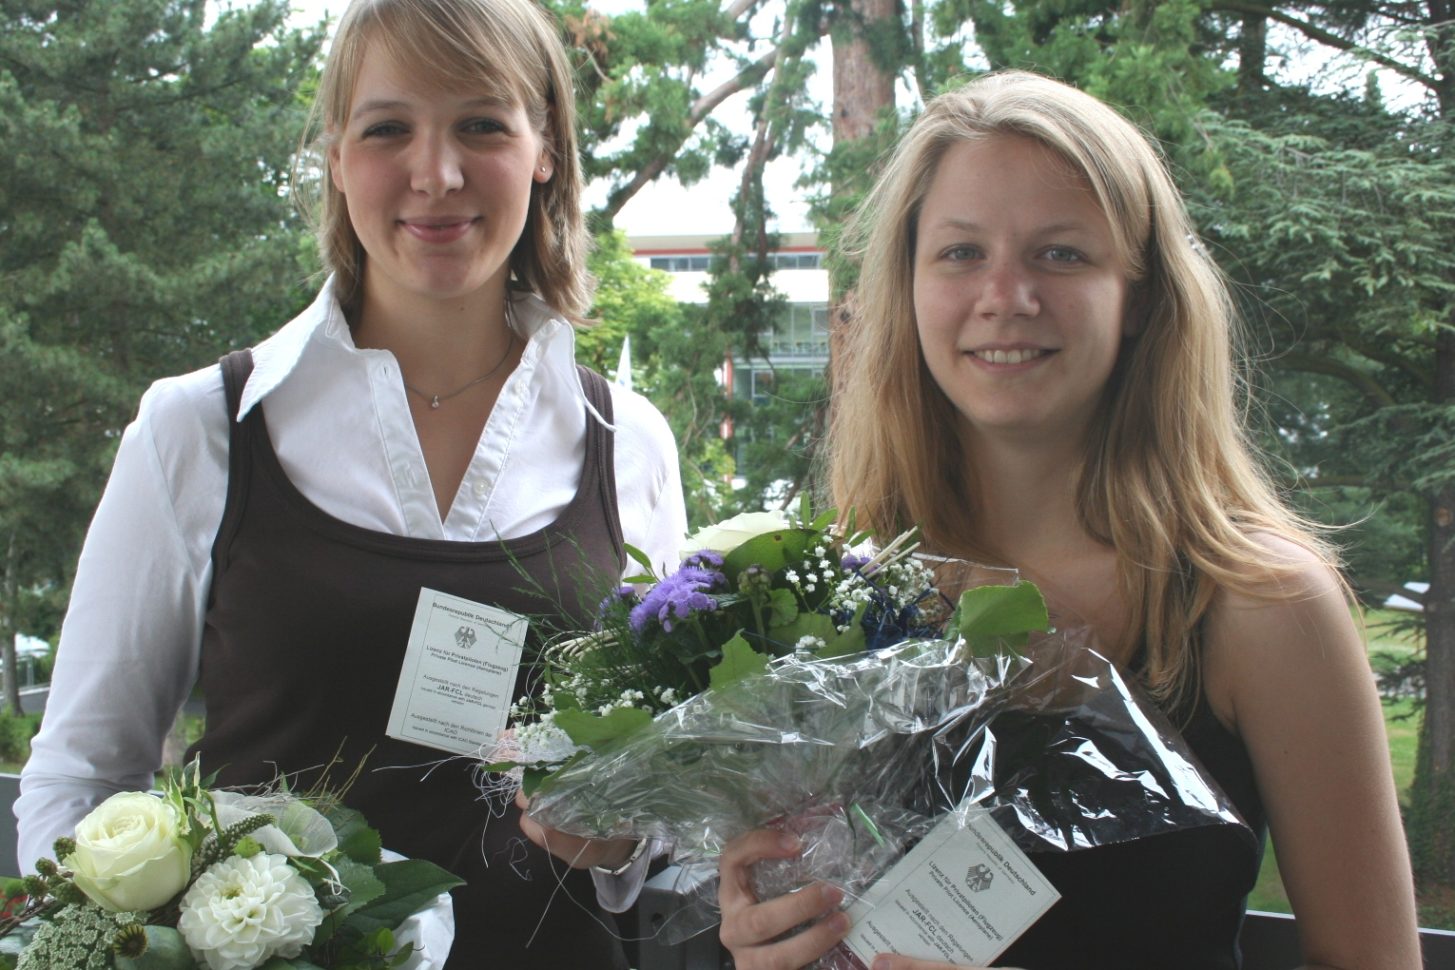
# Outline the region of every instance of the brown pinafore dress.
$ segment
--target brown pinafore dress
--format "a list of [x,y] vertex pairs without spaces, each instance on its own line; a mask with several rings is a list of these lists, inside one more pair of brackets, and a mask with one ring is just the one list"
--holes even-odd
[[[344,799],[380,831],[385,848],[442,865],[468,882],[454,893],[456,935],[450,969],[625,967],[611,916],[599,910],[589,873],[568,869],[521,836],[515,807],[500,797],[481,798],[473,761],[384,736],[420,588],[425,587],[533,617],[548,615],[562,628],[587,628],[600,590],[612,588],[624,565],[610,431],[590,419],[578,492],[553,524],[531,535],[506,541],[468,542],[417,539],[372,531],[333,518],[309,502],[286,476],[275,454],[261,407],[233,422],[253,359],[242,350],[222,359],[230,426],[229,484],[225,512],[212,552],[214,571],[202,640],[200,681],[207,708],[206,732],[190,751],[226,788],[266,784],[286,775],[295,790],[308,790],[331,762],[330,783],[337,788],[362,764]],[[579,368],[587,399],[610,422],[610,390],[601,376]],[[523,662],[515,697],[530,690],[528,664]],[[540,623],[533,622],[528,657]]]

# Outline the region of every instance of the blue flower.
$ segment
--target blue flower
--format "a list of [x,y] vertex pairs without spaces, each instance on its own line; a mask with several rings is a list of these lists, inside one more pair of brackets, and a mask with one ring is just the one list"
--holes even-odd
[[663,579],[648,591],[641,602],[630,611],[629,622],[632,630],[640,635],[651,618],[656,618],[665,632],[672,632],[674,622],[689,618],[696,613],[716,610],[718,603],[710,592],[723,586],[726,582],[723,574],[714,570],[685,565],[675,573]]
[[724,560],[722,555],[711,550],[702,550],[687,557],[680,565],[684,568],[699,568],[716,572],[721,569]]
[[604,618],[615,608],[622,604],[632,603],[636,598],[637,592],[634,586],[627,585],[621,585],[614,592],[607,595],[599,604],[597,610],[598,616]]

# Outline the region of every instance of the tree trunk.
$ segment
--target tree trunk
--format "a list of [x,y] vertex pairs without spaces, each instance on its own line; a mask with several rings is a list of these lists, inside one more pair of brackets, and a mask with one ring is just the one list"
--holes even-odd
[[[1425,600],[1426,668],[1426,700],[1406,828],[1417,880],[1423,885],[1455,887],[1455,485],[1446,485],[1429,497],[1428,554],[1430,588]],[[1435,68],[1433,88],[1444,120],[1455,121],[1455,39],[1447,25],[1455,11],[1447,0],[1426,3],[1426,43]],[[1455,309],[1447,309],[1443,328],[1436,334],[1433,391],[1433,403],[1455,407]]]
[[[1455,485],[1445,486],[1430,497],[1428,530],[1429,590],[1425,598],[1426,666],[1426,701],[1407,828],[1416,875],[1421,883],[1455,886],[1455,789]],[[1435,401],[1447,405],[1455,404],[1455,329],[1447,327],[1436,338]]]
[[[870,42],[871,36],[885,37],[898,16],[895,0],[841,0],[831,32],[833,60],[833,109],[832,132],[835,147],[871,136],[881,112],[894,107],[895,74],[876,60]],[[826,379],[832,401],[838,370],[834,362],[841,357],[845,330],[852,320],[847,293],[830,293],[829,360],[826,369]],[[830,187],[833,195],[846,199],[865,187],[836,184]]]
[[835,143],[856,140],[872,133],[879,111],[894,104],[894,75],[876,60],[868,38],[876,35],[885,36],[888,31],[883,25],[893,24],[897,13],[894,0],[847,0],[839,8],[832,31],[833,71],[833,138]]
[[3,688],[7,714],[16,715],[24,713],[20,697],[17,665],[18,659],[15,644],[15,635],[13,631],[0,637],[0,665],[3,665]]
[[6,550],[3,577],[0,581],[0,669],[0,686],[3,690],[6,714],[15,715],[23,714],[19,690],[18,661],[15,640],[16,632],[14,617],[14,606],[18,602],[14,563],[16,552],[13,532]]
[[1239,42],[1238,89],[1241,94],[1254,94],[1262,92],[1266,87],[1265,68],[1267,53],[1267,20],[1264,16],[1252,13],[1245,13],[1242,18]]

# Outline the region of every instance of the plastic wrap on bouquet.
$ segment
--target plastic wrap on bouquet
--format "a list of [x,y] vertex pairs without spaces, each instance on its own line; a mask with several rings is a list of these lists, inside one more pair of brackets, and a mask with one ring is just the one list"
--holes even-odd
[[700,695],[656,717],[651,726],[558,772],[534,795],[529,813],[545,825],[583,836],[652,838],[673,844],[673,859],[684,865],[695,895],[663,933],[670,939],[685,939],[715,922],[715,881],[700,878],[727,842],[753,828],[767,826],[793,830],[806,845],[800,858],[764,861],[755,867],[754,888],[767,899],[820,879],[834,884],[852,901],[942,817],[969,803],[987,808],[1017,844],[1028,851],[1071,851],[1211,824],[1242,824],[1228,798],[1211,781],[1165,718],[1089,646],[1089,634],[1080,630],[1035,636],[1023,651],[968,658],[964,642],[908,641],[891,648],[840,660],[781,657],[764,672]]
[[1031,665],[1012,655],[962,663],[954,645],[941,641],[909,641],[884,650],[836,661],[818,661],[792,656],[778,659],[764,672],[696,696],[657,716],[651,725],[560,770],[543,783],[531,800],[530,816],[550,827],[582,836],[654,838],[674,844],[678,859],[715,858],[727,841],[760,823],[847,794],[904,793],[921,781],[921,770],[898,757],[909,738],[929,736],[960,713],[993,705],[1007,683]]

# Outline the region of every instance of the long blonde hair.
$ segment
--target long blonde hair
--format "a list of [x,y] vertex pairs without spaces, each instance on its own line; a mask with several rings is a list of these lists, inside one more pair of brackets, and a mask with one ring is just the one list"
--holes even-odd
[[1024,71],[990,74],[931,101],[900,143],[846,235],[861,271],[835,389],[829,464],[831,490],[839,509],[854,508],[860,522],[886,534],[918,524],[929,545],[945,553],[982,554],[974,530],[975,485],[966,470],[955,408],[928,372],[918,341],[913,306],[914,252],[918,215],[940,160],[952,145],[1007,133],[1031,138],[1060,155],[1080,174],[1107,217],[1131,282],[1130,303],[1141,322],[1139,334],[1125,342],[1087,439],[1077,485],[1076,512],[1086,532],[1116,552],[1117,578],[1131,614],[1126,645],[1145,645],[1143,677],[1156,696],[1173,706],[1189,700],[1198,683],[1198,627],[1219,585],[1257,594],[1295,567],[1272,562],[1256,536],[1261,532],[1287,537],[1332,564],[1333,552],[1279,499],[1246,433],[1235,360],[1233,306],[1224,278],[1196,240],[1181,198],[1158,153],[1139,130],[1106,104],[1067,85]]
[[[477,88],[506,95],[523,106],[532,125],[540,134],[554,164],[551,179],[533,186],[525,228],[509,258],[515,285],[534,291],[566,318],[580,324],[591,303],[592,282],[585,265],[589,239],[581,213],[581,181],[572,72],[557,26],[532,0],[353,0],[342,17],[323,70],[305,138],[314,158],[326,159],[328,147],[344,126],[357,77],[366,54],[386,55],[434,86]],[[346,200],[325,174],[319,181],[317,198],[302,202],[315,227],[325,268],[336,274],[335,293],[346,310],[354,310],[361,293],[365,253],[350,223]]]

